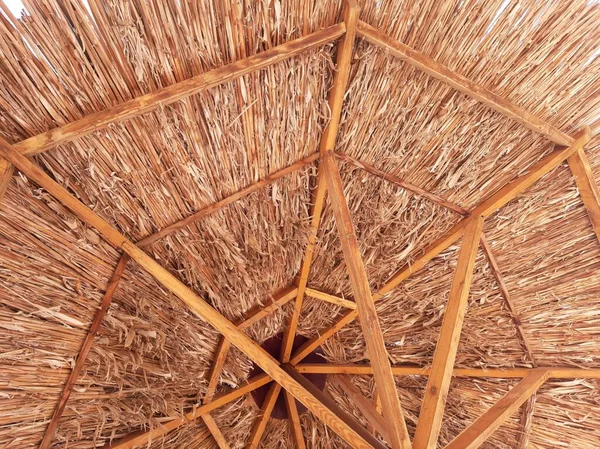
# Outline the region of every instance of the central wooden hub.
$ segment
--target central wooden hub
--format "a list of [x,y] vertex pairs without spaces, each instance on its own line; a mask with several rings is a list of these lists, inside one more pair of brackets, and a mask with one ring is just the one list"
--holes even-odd
[[[276,359],[280,360],[281,349],[283,342],[283,332],[263,342],[265,343],[260,346]],[[278,395],[271,417],[277,419],[288,419],[287,407],[286,407],[284,394],[283,392]],[[251,392],[251,394],[258,407],[262,407],[268,391],[271,386],[271,382]],[[303,374],[305,378],[315,385],[319,390],[324,391],[327,378],[327,374]],[[324,363],[327,361],[315,350],[302,361],[306,363]],[[297,335],[294,341],[292,353],[308,340],[306,337]],[[254,363],[253,368],[250,374],[250,377],[263,373],[263,370]],[[306,407],[296,400],[296,406],[300,416],[307,411]]]

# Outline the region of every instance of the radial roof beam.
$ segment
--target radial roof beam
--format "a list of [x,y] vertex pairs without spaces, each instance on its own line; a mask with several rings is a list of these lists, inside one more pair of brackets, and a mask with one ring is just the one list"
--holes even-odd
[[402,409],[400,403],[387,352],[365,268],[361,255],[350,212],[344,193],[342,183],[334,155],[330,153],[322,157],[321,166],[324,170],[336,224],[356,304],[362,331],[366,341],[367,353],[374,368],[374,375],[376,384],[380,393],[384,418],[388,424],[390,443],[393,449],[410,449],[411,445]]
[[372,428],[382,436],[385,441],[389,442],[390,439],[387,424],[372,402],[368,400],[346,375],[341,375],[333,378],[337,383],[339,387],[347,396],[353,406],[360,411]]
[[579,149],[577,152],[568,158],[568,163],[575,180],[580,195],[586,208],[597,238],[600,242],[600,192],[592,171],[587,157],[583,149]]
[[574,138],[552,126],[548,123],[502,97],[492,92],[416,50],[394,39],[364,22],[360,21],[358,25],[358,35],[364,38],[371,43],[385,49],[392,55],[466,95],[471,97],[488,106],[498,112],[516,121],[522,125],[535,132],[543,135],[552,141],[563,146],[569,146],[574,142]]
[[226,318],[142,250],[51,178],[39,167],[13,148],[4,140],[0,138],[0,155],[9,161],[31,180],[46,190],[80,219],[95,229],[110,243],[126,253],[168,290],[180,298],[191,311],[209,323],[243,352],[274,380],[285,388],[343,439],[358,448],[372,448],[373,446],[340,418],[337,414],[326,406],[312,393],[280,367],[278,362],[233,323]]
[[301,425],[300,418],[295,399],[288,391],[284,391],[285,397],[286,408],[288,413],[292,436],[296,447],[296,449],[306,449],[306,446],[302,429]]
[[260,414],[256,419],[251,430],[249,441],[245,449],[257,449],[259,446],[274,408],[277,400],[281,391],[281,385],[276,383],[272,383],[268,391],[260,410]]
[[324,45],[335,40],[344,35],[345,31],[345,23],[340,23],[272,48],[260,53],[198,75],[120,104],[112,108],[91,114],[71,123],[61,126],[14,144],[15,149],[25,155],[32,155],[41,153],[57,145],[63,144],[105,128],[112,124],[131,119],[137,116],[151,112],[159,108],[239,78],[243,76],[291,58],[304,52]]
[[47,449],[51,445],[58,425],[65,409],[73,388],[86,361],[95,337],[108,310],[128,262],[130,257],[123,255],[120,259],[108,285],[102,300],[101,305],[96,314],[76,358],[76,362],[64,386],[58,403],[39,447],[41,449]]
[[429,377],[422,404],[414,439],[414,449],[436,449],[440,430],[455,360],[468,301],[469,292],[473,276],[474,265],[477,254],[483,226],[483,217],[475,217],[466,228],[450,293],[439,336]]
[[[591,132],[589,127],[586,127],[577,134],[574,142],[570,147],[558,149],[547,155],[531,167],[526,173],[517,177],[499,189],[471,211],[471,215],[463,219],[449,230],[446,234],[428,246],[419,257],[396,272],[372,298],[376,301],[390,292],[402,282],[421,269],[432,259],[447,249],[460,238],[469,222],[475,217],[480,216],[487,217],[495,212],[515,198],[545,175],[557,167],[569,157],[585,145],[590,139]],[[301,346],[293,355],[290,362],[294,365],[298,363],[335,333],[358,317],[356,309],[347,312],[337,321],[328,328],[320,331],[319,336],[313,338]]]
[[[360,9],[354,0],[347,0],[344,7],[343,16],[346,32],[338,44],[337,63],[337,69],[334,74],[333,85],[328,98],[331,115],[320,141],[320,155],[333,151],[338,133],[344,97],[348,82],[358,19]],[[281,353],[281,361],[287,364],[291,355],[298,325],[313,256],[318,231],[325,200],[326,191],[327,187],[322,175],[322,169],[320,165],[312,212],[311,227],[307,246],[301,268],[298,284],[298,291],[294,310],[290,319],[289,325],[284,335]]]
[[445,447],[445,449],[476,449],[487,440],[492,433],[496,430],[524,403],[530,398],[549,377],[549,372],[544,369],[535,369],[504,396],[484,414],[464,430]]

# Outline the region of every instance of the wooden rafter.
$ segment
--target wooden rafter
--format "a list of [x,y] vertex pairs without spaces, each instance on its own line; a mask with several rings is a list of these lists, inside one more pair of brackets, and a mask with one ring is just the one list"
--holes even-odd
[[345,26],[342,22],[319,31],[272,48],[256,55],[248,57],[188,79],[157,90],[151,93],[133,99],[106,110],[97,112],[86,116],[74,122],[58,127],[15,144],[14,148],[19,152],[25,155],[32,155],[41,153],[57,145],[63,144],[105,128],[111,124],[130,119],[228,82],[248,74],[288,59],[308,50],[322,46],[339,38],[345,33]]
[[76,358],[76,362],[63,388],[61,395],[45,433],[39,448],[46,449],[50,447],[60,420],[62,416],[73,388],[86,361],[88,353],[92,346],[95,337],[108,310],[123,274],[129,260],[128,255],[122,255],[108,285],[102,300],[101,305],[96,314]]
[[473,271],[483,227],[483,217],[475,217],[466,228],[449,296],[435,353],[422,404],[414,439],[414,449],[435,449],[441,427],[446,401],[465,314],[473,275]]
[[344,153],[336,152],[336,155],[339,159],[349,163],[373,175],[395,184],[404,189],[427,199],[434,203],[453,211],[461,215],[465,216],[469,214],[469,211],[441,197],[404,180],[396,176],[379,169],[368,163],[356,159]]
[[[342,409],[327,395],[314,386],[314,385],[303,376],[295,370],[293,366],[289,364],[285,364],[281,366],[291,376],[313,394],[324,404],[339,416],[358,434],[375,449],[386,449],[386,446],[384,445],[370,433],[351,415]],[[357,443],[349,442],[352,448],[359,447],[354,445]]]
[[275,382],[271,384],[260,410],[260,414],[256,419],[251,430],[249,441],[245,449],[257,449],[259,446],[269,420],[281,390],[281,385]]
[[[296,370],[300,373],[307,374],[337,374],[360,375],[373,375],[373,369],[370,365],[362,364],[342,364],[320,363],[301,363],[295,366]],[[457,377],[490,378],[523,378],[530,374],[534,369],[530,368],[485,369],[479,368],[454,368],[452,376]],[[590,369],[563,367],[541,367],[549,372],[550,378],[559,379],[600,379],[600,368],[596,369]],[[407,365],[400,366],[392,366],[392,371],[395,376],[429,376],[431,372],[431,368]]]
[[477,448],[496,430],[524,403],[530,398],[549,377],[548,371],[543,369],[534,369],[531,373],[520,382],[505,395],[493,406],[485,413],[464,430],[445,447],[445,449],[473,449]]
[[[421,269],[432,259],[455,243],[462,235],[466,226],[474,217],[481,216],[486,217],[492,214],[515,198],[545,175],[557,167],[569,157],[589,142],[591,131],[586,127],[578,133],[573,143],[570,147],[559,149],[552,152],[533,165],[525,174],[517,177],[499,189],[471,211],[471,216],[464,218],[454,226],[443,236],[428,246],[417,259],[406,265],[393,275],[378,292],[373,295],[375,302],[391,291],[413,274]],[[301,346],[293,355],[290,361],[294,366],[306,357],[306,356],[339,330],[357,318],[358,314],[356,310],[351,310],[342,315],[340,319],[335,322],[328,328],[321,331],[318,336],[311,339]]]
[[307,295],[320,300],[349,309],[355,309],[357,304],[353,301],[347,300],[331,294],[307,287],[305,291],[306,295]]
[[573,138],[548,123],[502,97],[475,83],[459,73],[455,72],[420,52],[396,40],[360,20],[358,27],[358,35],[364,38],[371,43],[387,50],[392,55],[442,82],[488,106],[498,112],[514,120],[533,131],[543,135],[559,145],[568,146],[573,144]]
[[393,449],[410,449],[411,445],[407,429],[391,369],[390,363],[365,268],[361,255],[349,208],[344,195],[343,186],[334,155],[328,154],[322,157],[321,166],[324,170],[336,224],[357,308],[355,310],[359,313],[361,327],[366,343],[368,355],[375,369],[374,373],[375,381],[381,396],[383,412],[388,424],[390,443]]
[[344,439],[359,448],[369,448],[373,446],[359,434],[301,384],[280,367],[278,362],[242,331],[163,267],[94,212],[48,176],[45,172],[2,139],[0,143],[0,155],[9,161],[29,178],[47,191],[83,221],[98,231],[103,238],[116,247],[121,249],[150,274],[168,290],[180,298],[192,312],[203,318],[227,338],[278,383],[284,387],[310,410]]
[[189,225],[252,193],[257,191],[285,176],[295,172],[309,165],[319,158],[320,153],[315,153],[294,163],[228,196],[223,199],[211,204],[188,216],[137,242],[138,247],[144,247],[150,245],[172,233],[184,228]]
[[14,167],[9,162],[2,158],[0,158],[0,206],[1,208],[1,203],[5,193],[12,178],[14,171]]
[[569,166],[574,177],[580,195],[587,210],[591,222],[597,238],[600,242],[600,192],[596,182],[584,150],[582,148],[568,158]]
[[[319,154],[323,155],[334,150],[340,123],[344,96],[348,82],[358,19],[360,9],[354,0],[346,0],[344,5],[343,16],[346,32],[338,44],[337,66],[328,100],[331,113],[330,119],[321,137]],[[287,363],[291,356],[309,275],[319,226],[324,205],[327,186],[324,180],[319,165],[319,171],[311,216],[311,228],[305,253],[300,272],[298,283],[298,292],[293,313],[288,327],[284,335],[281,357],[282,363]]]
[[295,399],[288,391],[285,391],[285,401],[292,433],[296,449],[306,449],[306,446],[302,429],[301,425],[300,418]]
[[515,305],[511,297],[493,252],[485,236],[482,233],[481,240],[482,248],[490,266],[492,272],[497,282],[498,286],[508,308],[526,352],[534,367],[538,366],[537,365],[531,345],[531,344],[525,332]]
[[351,403],[364,417],[373,429],[383,437],[385,441],[389,442],[390,438],[387,424],[372,402],[370,402],[345,374],[340,376],[335,376],[333,379],[341,390],[346,394]]
[[204,414],[202,418],[207,428],[220,449],[231,449],[225,437],[221,431],[213,417],[209,414]]
[[149,440],[154,440],[177,428],[190,423],[207,413],[209,413],[224,405],[233,401],[271,382],[271,378],[267,374],[263,373],[251,379],[243,385],[231,391],[216,395],[212,401],[208,403],[196,408],[189,412],[183,417],[176,418],[172,420],[162,424],[158,427],[149,431],[142,431],[134,432],[107,446],[112,449],[131,449],[137,446],[147,444]]

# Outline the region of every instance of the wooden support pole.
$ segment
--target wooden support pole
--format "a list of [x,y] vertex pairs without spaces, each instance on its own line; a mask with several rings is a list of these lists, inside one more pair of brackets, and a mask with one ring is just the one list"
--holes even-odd
[[516,121],[529,129],[546,137],[559,145],[568,146],[573,143],[573,138],[548,123],[502,97],[473,82],[464,76],[452,70],[414,49],[394,39],[365,23],[360,21],[358,25],[358,35],[364,38],[371,43],[387,50],[392,55],[466,95],[477,100],[498,112]]
[[[343,16],[346,32],[339,43],[337,57],[337,69],[334,74],[333,85],[328,98],[331,115],[320,141],[320,154],[322,155],[334,149],[340,122],[344,96],[348,81],[356,32],[356,26],[360,10],[355,0],[346,0],[344,5]],[[286,364],[291,356],[309,275],[319,226],[326,194],[326,185],[321,174],[320,166],[315,197],[312,209],[311,229],[305,254],[302,264],[298,284],[298,292],[293,313],[282,343],[281,361]]]
[[464,430],[445,447],[445,449],[476,449],[496,430],[526,401],[530,398],[549,377],[548,371],[543,369],[534,369],[531,373],[520,382],[505,395],[493,406],[485,413]]
[[306,51],[322,46],[343,36],[345,32],[345,26],[342,22],[311,34],[275,47],[253,56],[248,57],[188,79],[157,90],[151,93],[138,97],[109,109],[91,114],[76,121],[53,129],[15,144],[14,148],[19,152],[25,155],[32,155],[41,153],[57,145],[63,144],[105,128],[111,124],[130,119],[191,96],[239,78],[248,74],[286,60]]
[[[391,291],[413,274],[421,269],[432,259],[458,241],[467,225],[474,217],[481,216],[486,217],[492,214],[515,198],[545,175],[557,167],[569,157],[585,145],[589,141],[591,133],[589,127],[585,127],[576,137],[573,144],[567,148],[555,150],[535,164],[524,174],[514,179],[502,187],[471,211],[471,215],[463,219],[449,230],[446,234],[427,247],[417,259],[401,268],[397,273],[393,275],[377,293],[372,296],[375,301]],[[311,339],[301,346],[293,355],[290,361],[293,365],[297,364],[329,338],[342,328],[357,318],[358,314],[355,309],[346,313],[328,328],[321,331],[318,336]]]
[[167,422],[152,430],[134,432],[105,447],[113,449],[132,449],[135,447],[147,444],[149,441],[153,441],[171,431],[183,425],[188,424],[204,414],[209,413],[226,404],[233,401],[270,382],[271,378],[267,374],[263,373],[251,379],[243,385],[229,392],[218,395],[209,403],[196,408],[188,413],[182,418],[177,418]]
[[76,362],[64,386],[58,403],[39,447],[41,449],[46,449],[50,447],[60,420],[62,416],[73,388],[86,361],[95,337],[108,310],[128,262],[130,258],[126,255],[122,255],[104,294],[101,304],[90,327],[76,358]]
[[269,420],[281,390],[281,385],[276,383],[272,383],[265,398],[260,410],[260,414],[255,421],[252,428],[249,441],[245,449],[257,449],[259,446]]
[[437,442],[440,430],[458,346],[467,305],[475,261],[477,254],[483,226],[483,217],[477,217],[469,223],[465,231],[454,277],[447,304],[427,386],[425,391],[414,440],[414,449],[437,449]]
[[373,405],[352,382],[346,375],[341,375],[333,378],[339,387],[346,395],[355,408],[358,409],[373,429],[373,430],[377,432],[389,443],[390,439],[387,424],[380,413],[376,409]]
[[[296,370],[300,373],[307,374],[337,374],[360,375],[373,375],[373,369],[370,365],[362,364],[301,363],[295,366]],[[452,375],[454,377],[493,378],[523,378],[530,374],[533,370],[532,368],[517,368],[495,369],[469,368],[454,368]],[[600,368],[596,369],[592,369],[561,367],[541,367],[549,372],[550,378],[559,379],[600,379]],[[406,366],[392,366],[392,373],[396,376],[429,376],[432,369],[418,366],[404,365]]]
[[284,392],[285,396],[286,408],[288,413],[292,434],[296,448],[297,449],[306,449],[306,446],[302,429],[301,425],[300,418],[294,397],[286,391]]
[[568,158],[568,163],[575,180],[580,195],[586,208],[597,238],[600,242],[600,192],[596,182],[584,150],[580,149]]
[[343,439],[359,448],[372,448],[370,444],[350,427],[338,416],[324,405],[313,395],[280,367],[278,362],[247,335],[174,276],[95,213],[48,176],[45,172],[2,139],[0,139],[0,156],[5,158],[34,182],[44,188],[62,204],[83,221],[97,230],[106,240],[126,253],[168,290],[177,296],[196,314],[208,322],[243,352],[274,380],[285,388]]
[[389,442],[393,449],[410,449],[411,445],[403,414],[391,369],[390,363],[366,272],[348,206],[344,194],[343,187],[334,155],[328,154],[322,157],[321,166],[324,170],[336,224],[357,307],[362,331],[366,341],[367,353],[375,369],[374,373],[375,381],[381,395],[383,412],[389,427]]

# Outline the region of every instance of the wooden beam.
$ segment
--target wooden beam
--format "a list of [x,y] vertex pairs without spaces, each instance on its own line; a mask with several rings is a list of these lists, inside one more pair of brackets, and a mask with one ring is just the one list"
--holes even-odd
[[[319,400],[344,420],[347,424],[349,426],[375,449],[386,449],[386,446],[384,445],[364,428],[355,418],[337,405],[334,400],[317,388],[303,376],[295,370],[293,366],[289,364],[285,364],[281,366],[288,374],[301,384],[314,395],[319,398]],[[351,443],[350,447],[354,447]]]
[[288,413],[290,426],[296,449],[306,449],[306,446],[302,429],[299,415],[295,399],[289,392],[286,391],[284,392],[285,396],[286,408]]
[[530,438],[534,412],[535,412],[536,394],[534,393],[525,403],[522,408],[521,412],[520,423],[519,429],[517,437],[517,449],[527,449],[529,444],[529,438]]
[[171,431],[183,425],[188,424],[203,415],[209,413],[226,404],[233,401],[270,382],[271,378],[267,374],[263,373],[251,379],[243,385],[229,392],[216,395],[214,399],[209,403],[196,408],[189,412],[182,418],[177,418],[162,424],[157,428],[147,431],[142,431],[134,432],[106,446],[112,449],[129,449],[146,444],[150,441],[153,441]]
[[483,251],[487,258],[492,272],[497,282],[498,286],[508,308],[526,352],[526,353],[535,368],[537,365],[531,345],[522,325],[517,309],[509,293],[498,265],[497,261],[489,244],[483,233],[481,234],[481,243]]
[[307,287],[305,291],[308,296],[336,305],[346,308],[351,309],[356,309],[356,302],[348,300],[323,292]]
[[[321,137],[320,144],[320,155],[324,154],[334,149],[340,122],[344,96],[347,87],[359,13],[360,9],[355,0],[346,0],[344,5],[343,16],[346,32],[339,43],[337,57],[337,69],[334,74],[333,85],[328,100],[331,113],[330,119]],[[281,360],[284,364],[289,361],[292,352],[309,275],[319,226],[326,194],[326,185],[321,174],[321,167],[319,167],[316,192],[312,210],[311,228],[305,253],[300,272],[297,297],[289,325],[284,335],[281,353]]]
[[0,206],[1,208],[1,203],[8,186],[12,179],[14,173],[14,169],[13,165],[6,160],[0,157]]
[[257,449],[259,446],[269,420],[281,390],[281,385],[274,383],[272,383],[269,389],[260,410],[260,414],[256,419],[253,425],[248,443],[245,449]]
[[347,396],[353,406],[358,409],[367,421],[373,428],[377,432],[389,443],[390,439],[387,424],[380,413],[379,414],[373,405],[352,382],[346,375],[332,377],[339,387]]
[[584,150],[580,149],[568,158],[568,163],[575,180],[580,195],[586,208],[597,238],[600,242],[600,192]]
[[[360,375],[373,375],[373,369],[370,365],[362,364],[301,363],[295,366],[296,370],[300,373],[307,374],[337,374]],[[493,378],[523,378],[530,374],[534,369],[530,368],[483,369],[479,368],[454,368],[452,375],[454,377]],[[549,372],[550,378],[559,379],[600,379],[600,368],[594,369],[559,367],[542,367]],[[406,365],[404,366],[392,366],[392,373],[396,376],[429,376],[431,371],[430,368],[416,366]]]
[[336,152],[336,155],[339,159],[349,163],[375,176],[397,185],[402,188],[415,194],[424,197],[432,202],[455,212],[461,215],[465,216],[469,215],[469,211],[441,197],[408,182],[407,182],[396,176],[385,172],[368,163],[356,159],[344,153]]
[[128,101],[109,109],[91,114],[71,123],[53,129],[22,141],[13,146],[16,150],[25,155],[32,155],[41,153],[57,145],[63,144],[105,128],[111,124],[127,120],[154,110],[231,81],[258,70],[265,68],[293,57],[301,53],[324,45],[335,40],[344,35],[346,27],[342,22],[311,34],[275,47],[258,54],[212,70]]
[[304,387],[279,366],[278,362],[241,330],[168,271],[114,228],[48,176],[44,171],[0,138],[0,156],[4,157],[34,182],[45,189],[61,203],[83,221],[94,228],[111,244],[121,249],[126,253],[168,290],[180,298],[192,312],[205,320],[227,338],[275,381],[284,387],[343,439],[359,448],[372,448],[370,444],[350,427],[338,416],[324,405]]
[[260,180],[221,200],[211,204],[184,218],[137,242],[138,247],[144,247],[150,245],[174,232],[184,228],[189,225],[256,191],[261,189],[283,177],[307,166],[319,158],[320,153],[315,153]]
[[550,124],[500,96],[475,83],[459,73],[453,71],[422,53],[388,36],[380,31],[361,21],[358,26],[358,35],[375,45],[382,47],[392,55],[466,95],[486,105],[496,111],[516,121],[529,129],[546,137],[559,145],[568,146],[573,143],[573,138]]
[[483,217],[477,217],[469,223],[465,231],[453,281],[436,348],[430,374],[424,396],[414,439],[415,449],[437,449],[437,442],[440,430],[458,346],[467,305],[470,288],[473,276],[473,271],[483,227]]
[[321,166],[324,170],[336,224],[357,308],[359,314],[361,327],[366,343],[368,355],[375,369],[374,373],[375,381],[381,395],[383,412],[389,427],[389,442],[393,449],[410,449],[411,445],[407,429],[391,369],[390,363],[365,268],[360,251],[349,208],[344,195],[343,186],[334,155],[328,154],[322,157]]
[[227,441],[214,419],[208,414],[204,414],[202,418],[207,428],[217,444],[220,449],[231,449]]
[[[568,148],[556,150],[543,158],[526,172],[505,185],[473,209],[470,216],[464,218],[454,226],[443,236],[427,247],[418,258],[411,263],[404,266],[389,279],[385,284],[372,298],[376,301],[391,291],[413,274],[421,269],[432,259],[458,241],[467,225],[474,217],[481,216],[486,217],[492,214],[512,200],[536,182],[543,176],[557,167],[571,155],[587,144],[590,138],[590,127],[585,127],[577,136],[572,146]],[[290,361],[293,365],[297,364],[339,330],[357,318],[358,314],[356,310],[345,313],[340,319],[301,346],[293,355]]]
[[86,361],[95,337],[108,310],[128,262],[130,258],[126,255],[122,255],[110,280],[102,300],[100,307],[97,312],[76,358],[76,362],[66,382],[50,422],[47,428],[39,448],[44,449],[49,448],[52,443],[56,430],[64,411],[73,388]]
[[445,447],[445,449],[473,449],[477,448],[496,430],[526,401],[530,398],[549,377],[548,371],[543,369],[535,369],[505,395],[493,406],[485,413],[464,430]]

